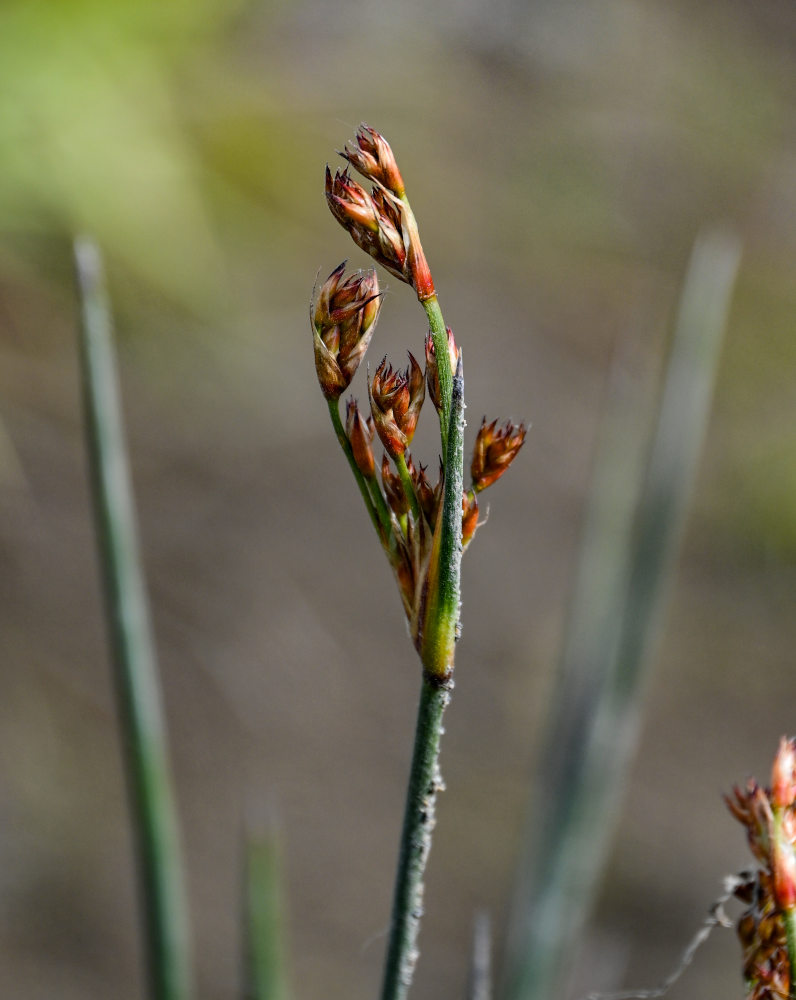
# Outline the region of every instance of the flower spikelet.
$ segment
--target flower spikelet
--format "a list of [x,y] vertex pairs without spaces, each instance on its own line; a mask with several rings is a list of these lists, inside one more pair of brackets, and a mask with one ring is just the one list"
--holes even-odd
[[392,150],[389,144],[380,133],[363,123],[357,131],[352,149],[345,147],[341,154],[361,175],[386,188],[398,198],[402,198],[406,190]]
[[477,492],[482,491],[499,479],[506,471],[524,443],[527,430],[524,424],[516,425],[508,421],[501,427],[496,419],[489,424],[483,418],[475,443],[471,467],[473,489]]
[[743,972],[750,1000],[786,1000],[791,989],[786,921],[792,921],[796,910],[796,742],[782,738],[774,763],[771,788],[764,788],[750,778],[744,789],[734,788],[732,797],[725,797],[730,811],[745,827],[750,848],[760,867],[749,874],[734,894],[748,906],[739,919],[737,928],[743,951]]
[[321,287],[312,316],[313,335],[316,369],[321,389],[328,400],[338,399],[350,383],[363,358],[375,329],[381,301],[376,273],[372,270],[355,274],[344,280],[346,262],[342,262],[330,275]]
[[377,369],[369,385],[371,410],[377,433],[389,455],[394,459],[404,454],[414,435],[425,393],[423,372],[413,355],[409,353],[410,364],[404,372],[392,369],[385,357]]

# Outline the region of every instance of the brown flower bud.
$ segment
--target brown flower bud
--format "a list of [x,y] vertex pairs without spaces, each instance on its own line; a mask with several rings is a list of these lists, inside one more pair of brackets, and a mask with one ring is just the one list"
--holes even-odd
[[524,424],[515,425],[510,422],[499,428],[497,420],[488,425],[484,417],[478,432],[471,465],[471,474],[474,491],[479,492],[491,485],[504,474],[523,444],[526,434],[526,428]]
[[407,514],[410,508],[409,501],[405,494],[401,480],[398,474],[392,470],[387,455],[383,454],[381,472],[384,489],[388,504],[393,513],[399,518]]
[[402,228],[400,203],[395,204],[388,192],[376,188],[371,196],[361,186],[351,179],[347,171],[337,171],[333,178],[327,166],[326,171],[326,198],[333,215],[349,233],[356,244],[395,276],[404,281],[411,283],[411,273],[406,265],[407,257]]
[[360,364],[374,331],[381,301],[375,271],[360,272],[343,280],[345,265],[344,261],[332,273],[321,287],[313,313],[314,350],[318,379],[325,397],[331,400],[338,399],[348,385]]
[[341,155],[361,174],[368,179],[385,187],[397,197],[402,198],[405,192],[403,181],[390,145],[378,132],[363,123],[358,130],[355,139],[356,146],[350,151],[347,145]]
[[332,174],[327,165],[325,180],[326,197],[331,211],[340,224],[348,231],[355,243],[395,276],[413,286],[421,302],[435,295],[433,280],[420,241],[415,219],[403,195],[403,183],[390,147],[377,132],[364,128],[357,136],[358,149],[346,150],[341,154],[360,172],[374,181],[376,185],[370,194],[350,176],[347,169]]
[[393,458],[403,455],[413,437],[425,393],[423,372],[414,357],[409,353],[410,364],[405,372],[394,371],[385,358],[376,371],[368,387],[372,414],[377,433],[389,455]]
[[472,539],[478,526],[478,518],[479,510],[477,496],[474,491],[464,491],[462,501],[462,545],[464,550]]
[[375,430],[372,418],[364,419],[359,410],[357,401],[351,397],[346,404],[346,431],[357,467],[364,477],[369,480],[375,476],[375,462],[372,447]]
[[435,524],[441,490],[441,479],[437,484],[436,488],[432,488],[426,476],[426,467],[420,464],[416,469],[410,458],[408,468],[413,481],[419,506],[432,531]]
[[[441,392],[435,347],[432,335],[429,331],[426,337],[425,345],[426,363],[426,376],[429,396],[438,412],[442,412]],[[456,371],[458,360],[458,349],[451,328],[447,326],[447,342],[449,359],[452,373]]]

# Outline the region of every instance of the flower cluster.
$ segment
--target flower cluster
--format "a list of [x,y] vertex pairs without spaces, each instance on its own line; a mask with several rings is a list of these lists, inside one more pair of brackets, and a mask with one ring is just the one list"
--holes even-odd
[[370,193],[350,177],[348,169],[337,171],[333,175],[327,165],[325,186],[327,202],[333,215],[350,234],[355,243],[393,275],[413,286],[420,300],[427,300],[435,294],[433,282],[420,241],[415,220],[405,194],[402,178],[390,146],[378,132],[362,124],[356,135],[353,149],[346,148],[341,154],[355,170],[374,185]]
[[[370,414],[364,417],[355,398],[347,401],[345,427],[339,419],[338,402],[366,353],[382,303],[375,273],[366,271],[347,277],[342,263],[322,285],[312,315],[317,375],[338,435],[395,574],[415,645],[421,650],[425,609],[434,601],[428,594],[429,580],[440,576],[432,565],[444,547],[441,541],[446,480],[454,474],[447,448],[450,429],[453,372],[461,374],[461,353],[450,330],[434,312],[434,287],[399,170],[390,146],[377,131],[362,125],[351,147],[341,153],[346,162],[374,185],[370,193],[350,177],[348,170],[326,173],[326,198],[333,214],[358,245],[395,276],[412,285],[427,312],[432,329],[425,341],[425,372],[411,352],[406,369],[394,369],[385,356],[367,383]],[[478,433],[471,465],[472,483],[465,490],[460,452],[456,482],[461,482],[461,523],[455,528],[456,559],[471,540],[478,525],[479,507],[477,495],[504,474],[522,445],[526,427],[483,421]],[[427,392],[438,415],[443,439],[439,476],[434,486],[427,478],[427,468],[414,460],[409,451]],[[376,436],[385,450],[379,468],[373,449]],[[445,510],[456,511],[459,494],[453,493]],[[445,357],[437,357],[437,345]]]
[[743,950],[743,972],[750,1000],[788,1000],[791,987],[791,963],[796,956],[790,956],[788,951],[789,929],[796,921],[796,741],[782,738],[774,763],[771,788],[764,788],[751,778],[743,789],[736,786],[726,800],[730,812],[745,826],[750,848],[759,866],[742,881],[734,894],[747,906],[738,922],[737,929]]

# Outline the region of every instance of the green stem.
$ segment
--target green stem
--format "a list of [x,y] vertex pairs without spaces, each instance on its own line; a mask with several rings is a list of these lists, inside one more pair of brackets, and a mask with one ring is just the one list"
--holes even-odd
[[422,683],[396,879],[389,941],[380,1000],[404,1000],[408,995],[418,955],[417,942],[423,906],[424,876],[435,820],[436,796],[442,785],[438,762],[443,713],[450,699],[451,681],[440,683],[424,674]]
[[437,297],[435,295],[422,303],[428,319],[434,346],[440,385],[442,408],[440,415],[440,421],[443,457],[447,456],[447,439],[451,416],[451,402],[453,387],[453,377],[448,350],[447,330]]
[[277,837],[260,836],[248,839],[245,845],[245,919],[247,996],[261,1000],[288,1000],[289,995],[284,938],[284,902],[281,853]]
[[422,624],[421,655],[425,672],[441,678],[448,676],[453,670],[454,646],[458,631],[460,596],[460,588],[463,473],[463,446],[464,410],[461,356],[458,368],[454,378],[442,507],[435,530],[429,566],[425,611]]
[[141,565],[112,338],[110,312],[99,251],[93,243],[82,238],[74,243],[77,277],[82,303],[81,366],[91,483],[120,718],[138,854],[138,866],[143,903],[151,997],[155,1000],[186,1000],[191,994],[189,939],[176,808],[169,765],[165,725],[148,605]]
[[339,413],[338,400],[327,400],[328,407],[335,433],[342,449],[348,461],[374,527],[383,545],[388,547],[392,529],[388,510],[377,484],[375,488],[371,491],[365,478],[358,467],[347,435],[343,427]]
[[395,460],[396,467],[406,496],[412,513],[417,523],[420,515],[418,502],[413,482],[406,463],[404,455],[399,455]]
[[782,913],[786,936],[786,944],[788,956],[790,979],[791,986],[790,989],[792,995],[796,978],[796,909],[787,909]]

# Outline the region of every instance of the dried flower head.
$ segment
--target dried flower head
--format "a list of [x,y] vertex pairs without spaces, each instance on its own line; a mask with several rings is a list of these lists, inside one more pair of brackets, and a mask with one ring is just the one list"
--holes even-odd
[[411,284],[412,278],[407,263],[407,254],[402,230],[401,209],[387,193],[377,188],[370,196],[357,182],[352,180],[346,170],[336,172],[333,178],[327,166],[326,171],[326,196],[330,209],[337,220],[349,233],[356,244],[396,277]]
[[409,353],[410,364],[404,372],[393,370],[385,357],[377,369],[369,385],[371,410],[377,433],[389,455],[394,458],[404,454],[413,437],[425,394],[424,379],[422,370],[413,356]]
[[377,184],[382,185],[398,198],[402,198],[405,192],[403,180],[390,145],[378,132],[363,123],[356,133],[353,150],[345,147],[341,154],[360,174]]
[[344,279],[345,261],[334,270],[321,287],[313,313],[313,334],[316,368],[321,388],[327,399],[338,399],[350,383],[366,351],[375,328],[381,302],[376,271],[359,272]]
[[400,477],[391,467],[388,457],[384,454],[382,460],[381,471],[382,481],[388,505],[395,516],[399,518],[407,514],[410,507],[409,500],[405,493]]
[[375,433],[375,428],[371,416],[366,420],[362,417],[357,401],[351,397],[346,404],[346,433],[350,443],[355,462],[359,470],[366,479],[372,479],[375,475],[375,461],[372,448],[372,443]]
[[478,493],[491,485],[505,473],[524,442],[527,430],[524,424],[515,425],[509,421],[500,427],[496,419],[488,425],[484,417],[478,432],[474,448],[471,469],[473,489]]
[[347,169],[332,174],[327,165],[325,185],[327,201],[334,216],[349,233],[357,245],[399,279],[412,285],[421,301],[425,302],[435,295],[433,280],[420,240],[416,222],[405,196],[403,181],[391,148],[385,139],[374,130],[364,125],[358,131],[353,149],[346,147],[341,154],[353,168],[375,184],[370,194],[351,177]]

